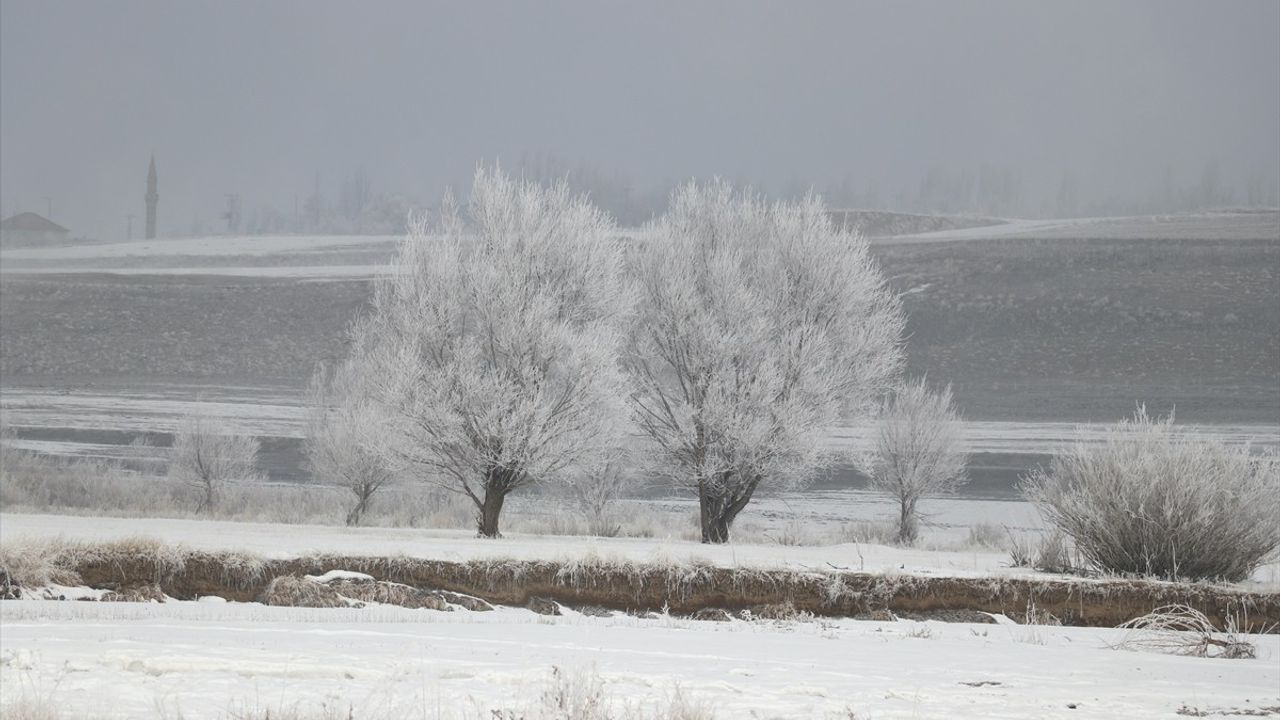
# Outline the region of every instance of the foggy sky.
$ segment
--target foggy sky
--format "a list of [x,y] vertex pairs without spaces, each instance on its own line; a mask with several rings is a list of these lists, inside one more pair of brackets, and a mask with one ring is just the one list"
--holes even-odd
[[1215,159],[1225,185],[1239,192],[1249,173],[1261,173],[1273,187],[1280,169],[1280,2],[1247,2],[603,2],[65,2],[0,0],[0,211],[44,211],[49,197],[57,220],[78,235],[121,240],[129,212],[140,235],[147,157],[154,151],[160,175],[160,232],[186,233],[196,217],[213,225],[228,192],[290,211],[317,178],[331,196],[344,175],[363,167],[376,192],[397,192],[432,201],[446,184],[463,182],[479,160],[517,165],[523,154],[540,153],[622,174],[640,187],[717,174],[779,188],[797,184],[877,181],[887,195],[918,182],[931,167],[957,169],[991,163],[1015,168],[1036,191],[1050,193],[1066,170],[1078,176],[1088,196],[1148,194],[1169,172],[1190,183]]

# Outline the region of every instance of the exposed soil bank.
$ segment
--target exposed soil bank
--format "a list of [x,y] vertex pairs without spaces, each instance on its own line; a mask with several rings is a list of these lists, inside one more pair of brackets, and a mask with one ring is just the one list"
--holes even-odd
[[567,606],[636,612],[669,610],[672,614],[691,615],[710,610],[763,613],[805,612],[820,616],[883,616],[886,611],[899,615],[973,621],[978,613],[1000,613],[1020,621],[1085,626],[1114,626],[1165,605],[1183,604],[1200,610],[1221,628],[1232,618],[1247,632],[1276,632],[1280,621],[1280,592],[1252,592],[1228,586],[1118,579],[1103,580],[1023,577],[945,577],[859,573],[720,568],[702,564],[654,564],[590,559],[576,562],[497,560],[458,562],[406,558],[329,555],[270,561],[238,553],[189,551],[126,541],[114,544],[53,548],[52,564],[76,574],[82,583],[92,588],[119,591],[154,585],[170,597],[187,600],[212,595],[236,601],[259,601],[274,577],[320,575],[333,570],[353,571],[420,590],[460,593],[502,605],[531,606],[546,598]]

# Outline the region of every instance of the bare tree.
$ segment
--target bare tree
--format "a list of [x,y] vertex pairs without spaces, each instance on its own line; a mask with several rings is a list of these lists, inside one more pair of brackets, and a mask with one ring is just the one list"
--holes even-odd
[[211,513],[216,509],[227,484],[235,482],[259,482],[264,478],[256,466],[260,443],[255,437],[236,434],[222,422],[193,413],[182,420],[175,436],[171,452],[170,478],[193,488],[199,493],[197,512]]
[[630,460],[626,453],[620,451],[611,455],[599,455],[593,465],[579,468],[567,476],[567,483],[571,498],[579,513],[586,519],[589,531],[593,536],[614,537],[622,530],[617,511],[617,502],[631,478],[628,472]]
[[593,463],[594,456],[615,447],[624,430],[627,387],[619,363],[619,322],[632,303],[611,221],[584,198],[572,196],[563,182],[550,188],[510,179],[498,170],[477,172],[468,205],[460,209],[447,197],[437,235],[418,221],[402,245],[392,271],[376,285],[371,314],[355,328],[354,351],[391,422],[385,446],[444,488],[467,495],[475,504],[480,535],[498,536],[501,508],[508,493]]
[[397,469],[391,455],[377,446],[376,435],[381,430],[382,418],[379,409],[361,386],[357,368],[348,362],[331,371],[322,366],[316,369],[307,392],[308,421],[305,449],[309,468],[317,479],[349,489],[355,495],[355,503],[346,517],[346,525],[358,525],[370,507],[375,494],[396,478]]
[[910,544],[917,540],[920,515],[917,503],[926,496],[950,493],[968,481],[965,471],[968,457],[960,418],[949,386],[936,393],[922,380],[907,382],[897,388],[886,402],[878,422],[867,466],[871,489],[890,495],[898,504],[897,534],[899,543]]
[[703,542],[727,542],[730,524],[762,484],[779,487],[801,483],[833,460],[819,442],[833,423],[870,407],[900,370],[903,319],[897,299],[889,292],[865,242],[834,227],[820,199],[771,204],[719,181],[705,186],[690,184],[674,192],[669,210],[651,229],[648,242],[631,256],[640,291],[639,310],[629,338],[628,362],[636,389],[633,399],[634,417],[655,446],[651,455],[657,471],[698,492]]

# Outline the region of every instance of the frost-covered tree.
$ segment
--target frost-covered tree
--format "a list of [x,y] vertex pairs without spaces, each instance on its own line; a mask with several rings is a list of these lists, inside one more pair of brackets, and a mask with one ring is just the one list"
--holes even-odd
[[639,291],[638,313],[629,336],[628,362],[636,390],[633,397],[634,418],[655,445],[650,453],[658,471],[698,493],[703,542],[727,542],[731,523],[761,486],[783,487],[800,483],[834,459],[822,450],[821,440],[832,425],[858,411],[869,409],[898,373],[902,357],[900,342],[904,320],[896,297],[889,291],[863,240],[833,227],[822,202],[813,196],[797,202],[770,203],[718,181],[707,185],[688,184],[674,193],[669,210],[653,227],[647,243],[630,256]]
[[898,505],[897,533],[899,543],[910,544],[917,540],[919,520],[918,502],[924,497],[952,492],[967,481],[965,470],[968,456],[961,421],[949,386],[938,392],[932,391],[922,379],[905,383],[896,389],[885,403],[877,424],[867,463],[871,489],[889,495]]
[[392,455],[384,451],[376,439],[383,426],[381,411],[362,385],[358,365],[346,362],[331,370],[322,366],[317,368],[308,387],[306,402],[308,411],[305,450],[308,467],[317,479],[350,490],[355,497],[355,503],[346,517],[346,525],[358,525],[364,515],[370,508],[374,495],[397,477],[397,468]]
[[612,222],[583,197],[573,196],[563,183],[548,187],[512,180],[497,170],[476,173],[469,202],[461,208],[447,198],[435,233],[418,221],[403,243],[390,273],[376,284],[371,314],[356,326],[354,352],[389,419],[385,446],[431,481],[467,496],[476,504],[480,535],[498,536],[499,518],[506,495],[525,486],[560,476],[616,447],[626,421],[626,381],[619,363],[620,321],[632,305]]
[[259,482],[264,478],[256,466],[260,443],[256,438],[237,434],[222,422],[193,413],[182,420],[175,435],[171,451],[170,478],[194,489],[199,497],[197,512],[211,513],[215,511],[228,484],[238,482]]

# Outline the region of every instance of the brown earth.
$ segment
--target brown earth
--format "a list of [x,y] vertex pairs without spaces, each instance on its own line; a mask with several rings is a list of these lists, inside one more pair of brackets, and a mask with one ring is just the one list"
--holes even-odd
[[233,553],[133,551],[120,545],[76,549],[61,561],[90,587],[112,590],[154,584],[172,598],[189,599],[211,594],[235,601],[257,601],[277,578],[299,578],[335,570],[359,571],[379,580],[426,591],[462,593],[496,604],[520,607],[549,600],[570,607],[593,607],[641,614],[665,609],[674,614],[694,616],[709,609],[738,613],[769,607],[818,616],[855,617],[898,616],[973,620],[975,612],[1003,614],[1016,619],[1052,620],[1075,626],[1115,626],[1166,605],[1181,604],[1196,608],[1220,627],[1233,618],[1245,630],[1275,632],[1280,623],[1280,593],[1248,591],[1225,585],[1176,583],[1131,579],[1084,579],[1028,577],[942,577],[841,572],[732,569],[699,564],[681,565],[617,563],[590,561],[571,563],[513,560],[456,562],[398,557],[323,556],[267,561]]

